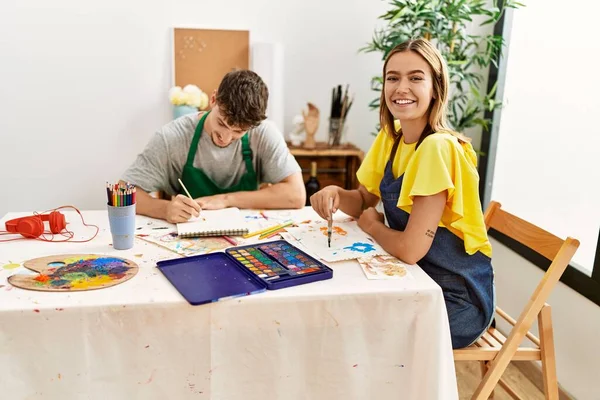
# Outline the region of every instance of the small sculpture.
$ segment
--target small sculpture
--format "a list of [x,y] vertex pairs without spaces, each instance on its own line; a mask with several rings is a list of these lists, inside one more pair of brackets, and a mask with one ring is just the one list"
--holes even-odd
[[307,103],[308,107],[308,112],[306,113],[303,109],[302,113],[304,121],[304,129],[306,133],[306,139],[304,143],[303,147],[307,149],[313,149],[317,146],[314,137],[319,125],[319,110],[313,103]]
[[304,133],[304,119],[302,115],[296,115],[293,119],[292,123],[294,127],[293,131],[289,135],[290,140],[292,146],[299,147],[302,143],[305,136]]

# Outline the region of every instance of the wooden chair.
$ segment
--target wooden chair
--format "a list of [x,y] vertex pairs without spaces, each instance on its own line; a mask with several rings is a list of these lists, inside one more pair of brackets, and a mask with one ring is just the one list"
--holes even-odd
[[[496,307],[496,315],[503,318],[513,326],[508,337],[503,336],[497,329],[490,327],[475,344],[466,348],[454,350],[454,360],[459,361],[475,360],[481,361],[483,378],[471,399],[487,399],[492,396],[495,385],[500,384],[515,400],[520,398],[501,377],[508,365],[512,361],[534,360],[541,361],[545,399],[558,399],[558,384],[556,372],[553,331],[551,316],[551,306],[545,303],[551,292],[559,280],[579,246],[579,241],[570,237],[565,240],[561,239],[546,231],[501,209],[500,203],[492,201],[485,214],[485,222],[487,229],[492,228],[530,248],[551,261],[551,264],[516,321],[500,308]],[[535,318],[538,319],[539,339],[529,332]],[[525,336],[533,343],[534,347],[519,347]]]

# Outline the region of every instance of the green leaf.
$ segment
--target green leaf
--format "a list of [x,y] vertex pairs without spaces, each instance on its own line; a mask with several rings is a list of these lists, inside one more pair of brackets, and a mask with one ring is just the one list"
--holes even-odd
[[[483,16],[484,21],[481,25],[496,23],[506,8],[525,7],[522,3],[512,0],[388,0],[388,11],[378,18],[383,23],[381,28],[375,30],[369,43],[364,44],[358,52],[379,52],[383,61],[396,45],[411,38],[429,35],[436,46],[447,62],[450,88],[447,117],[450,124],[459,131],[478,125],[486,127],[488,123],[483,116],[484,111],[491,111],[502,106],[501,102],[496,100],[497,82],[494,82],[488,94],[484,85],[485,81],[482,73],[491,65],[496,65],[501,58],[505,44],[502,37],[491,33],[473,34],[466,29],[471,29],[471,22],[475,16]],[[383,87],[383,80],[379,75],[371,78],[371,89],[379,95]],[[379,96],[370,102],[368,107],[372,109],[379,107]]]
[[379,108],[380,104],[380,100],[381,99],[377,98],[373,100],[368,104],[369,108]]
[[489,24],[497,22],[497,20],[494,16],[493,18],[488,19],[481,23],[480,26],[482,26],[489,25]]

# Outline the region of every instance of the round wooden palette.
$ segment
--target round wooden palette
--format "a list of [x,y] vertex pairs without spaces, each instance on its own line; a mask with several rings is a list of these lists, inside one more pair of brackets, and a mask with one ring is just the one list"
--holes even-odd
[[9,277],[8,282],[13,286],[28,290],[57,292],[90,290],[106,288],[125,282],[137,274],[139,268],[137,264],[129,260],[112,256],[88,254],[66,254],[43,257],[29,260],[24,263],[24,267],[39,273],[38,275],[15,274]]

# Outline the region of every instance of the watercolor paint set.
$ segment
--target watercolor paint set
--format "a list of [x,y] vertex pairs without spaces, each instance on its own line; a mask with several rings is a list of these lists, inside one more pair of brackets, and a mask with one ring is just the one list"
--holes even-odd
[[228,248],[223,252],[214,253],[167,260],[157,262],[157,267],[190,304],[196,305],[219,301],[230,298],[249,295],[269,290],[275,290],[333,278],[333,270],[283,239],[276,241]]

